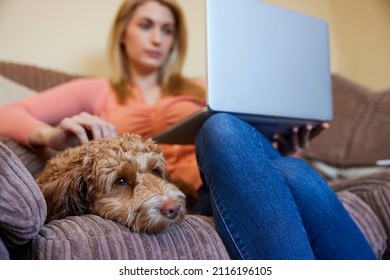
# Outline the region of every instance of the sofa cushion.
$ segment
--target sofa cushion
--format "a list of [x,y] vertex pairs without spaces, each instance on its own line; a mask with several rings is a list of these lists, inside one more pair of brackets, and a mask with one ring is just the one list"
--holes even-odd
[[44,168],[48,159],[55,155],[56,151],[49,148],[42,148],[38,150],[34,151],[27,147],[11,139],[6,137],[0,136],[0,142],[4,145],[15,154],[22,163],[27,170],[33,177],[33,178],[37,178]]
[[6,78],[0,74],[0,106],[19,100],[33,95],[36,93],[32,90],[24,86]]
[[[27,147],[16,142],[11,139],[1,136],[0,137],[0,141],[5,145],[20,159],[23,164],[32,175],[35,179],[43,169],[45,165],[48,158],[52,157],[56,152],[47,148],[43,148],[38,151],[33,151]],[[36,92],[28,88],[23,85],[17,83],[4,77],[0,73],[0,106],[36,94]],[[37,68],[33,71],[31,70],[29,71],[25,70],[27,74],[31,72],[36,73],[40,71],[44,71]],[[0,66],[4,64],[5,63],[0,63]],[[17,66],[13,66],[12,69]],[[30,69],[27,66],[26,69]],[[14,73],[11,70],[10,73]]]
[[56,71],[35,66],[9,62],[1,61],[0,64],[0,74],[7,78],[25,86],[29,88],[39,92],[81,76],[73,75],[69,75],[60,71]]
[[383,226],[387,236],[387,242],[390,249],[390,220],[389,216],[390,210],[390,170],[389,170],[370,175],[342,181],[332,184],[332,188],[337,192],[344,191],[348,191],[353,193],[360,197],[372,210],[380,220]]
[[385,252],[387,247],[387,243],[386,242],[387,238],[385,230],[381,222],[377,216],[369,206],[360,198],[356,194],[346,191],[341,191],[337,193],[337,194],[343,205],[349,213],[364,235],[368,241],[372,248],[378,259],[381,259]]
[[[107,260],[114,259],[168,259],[228,259],[229,256],[221,240],[214,227],[213,220],[207,217],[192,215],[187,216],[184,222],[166,232],[157,234],[148,234],[131,231],[119,223],[93,215],[67,217],[65,219],[53,221],[46,225],[33,242],[34,259],[103,259]],[[377,216],[365,202],[355,194],[347,191],[340,191],[338,196],[346,209],[362,231],[378,258],[382,257],[387,247],[385,231]]]
[[166,232],[155,234],[150,234],[134,232],[122,225],[111,220],[107,220],[95,215],[87,215],[83,216],[73,216],[51,222],[45,226],[33,243],[34,259],[76,259],[80,260],[101,259],[107,260],[118,259],[144,260],[157,259],[171,260],[176,259],[192,260],[215,259],[229,259],[229,256],[220,238],[215,229],[211,219],[203,216],[187,215],[183,223],[171,228]]
[[378,162],[385,160],[390,159],[390,145],[388,145],[390,121],[389,115],[390,105],[390,91],[374,92],[338,75],[332,75],[334,116],[330,128],[312,141],[309,147],[301,153],[302,156],[311,160],[319,161],[337,167],[368,166],[375,166]]
[[4,242],[8,246],[13,247],[24,244],[36,236],[42,227],[46,218],[46,204],[42,193],[32,177],[19,160],[5,145],[0,142],[0,223],[0,234]]

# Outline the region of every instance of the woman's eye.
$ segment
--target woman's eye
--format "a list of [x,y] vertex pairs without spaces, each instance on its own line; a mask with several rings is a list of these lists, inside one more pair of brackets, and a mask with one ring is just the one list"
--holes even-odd
[[173,29],[170,27],[163,27],[162,30],[163,33],[167,35],[169,35],[173,34]]
[[125,179],[123,178],[119,178],[115,181],[115,185],[120,186],[130,186],[129,182]]
[[140,23],[139,25],[141,29],[147,30],[151,28],[151,24],[146,22],[144,23]]

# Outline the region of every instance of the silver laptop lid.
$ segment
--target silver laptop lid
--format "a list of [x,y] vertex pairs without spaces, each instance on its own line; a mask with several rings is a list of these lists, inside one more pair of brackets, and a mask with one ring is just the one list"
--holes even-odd
[[212,110],[237,113],[316,120],[331,120],[333,115],[332,106],[331,80],[329,58],[328,25],[326,21],[275,6],[256,0],[206,0],[207,30],[207,99],[208,105]]

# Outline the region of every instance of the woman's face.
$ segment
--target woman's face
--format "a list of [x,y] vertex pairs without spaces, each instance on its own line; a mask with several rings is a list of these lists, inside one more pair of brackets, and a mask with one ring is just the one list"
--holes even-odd
[[168,7],[154,1],[150,1],[139,6],[135,11],[127,26],[122,42],[125,46],[127,57],[132,68],[145,73],[156,71],[164,64],[173,46],[175,35],[175,21],[173,13]]

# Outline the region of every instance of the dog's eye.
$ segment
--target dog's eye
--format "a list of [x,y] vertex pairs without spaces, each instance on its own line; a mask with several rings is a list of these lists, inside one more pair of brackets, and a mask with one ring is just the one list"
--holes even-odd
[[154,168],[152,171],[153,175],[157,176],[158,177],[163,177],[163,172],[162,170],[158,168]]
[[120,186],[130,186],[129,182],[125,179],[123,178],[119,178],[115,181],[115,185]]

